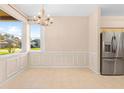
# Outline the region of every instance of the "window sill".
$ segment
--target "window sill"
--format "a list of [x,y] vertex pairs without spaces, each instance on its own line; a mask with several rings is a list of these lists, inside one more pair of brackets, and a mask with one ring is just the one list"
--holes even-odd
[[45,50],[31,50],[28,52],[34,52],[32,53],[36,52],[41,53],[45,53]]
[[11,57],[20,55],[27,54],[27,52],[21,52],[17,53],[9,54],[4,55],[0,55],[1,58],[7,57]]

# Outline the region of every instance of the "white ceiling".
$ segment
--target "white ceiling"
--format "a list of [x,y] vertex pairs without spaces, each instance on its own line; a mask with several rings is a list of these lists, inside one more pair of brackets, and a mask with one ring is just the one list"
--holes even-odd
[[28,16],[33,16],[37,15],[40,10],[41,6],[41,4],[16,4],[16,7],[20,10],[25,14]]
[[[102,5],[98,4],[100,5],[96,4],[48,4],[43,6],[45,6],[46,13],[52,16],[86,16],[90,15],[91,12],[97,8],[95,7],[99,7],[97,6],[101,7],[102,11],[102,15],[105,16],[124,16],[124,5],[122,4],[100,4]],[[21,10],[22,12],[28,16],[33,16],[38,15],[38,13],[40,10],[42,5],[40,4],[16,4],[17,8]]]
[[47,5],[45,6],[46,10],[46,13],[50,14],[52,16],[86,16],[90,15],[90,14],[96,7],[96,5],[91,4],[93,5],[87,4],[65,4],[61,5]]
[[100,5],[102,10],[102,15],[105,16],[124,16],[124,4],[103,4],[105,5]]

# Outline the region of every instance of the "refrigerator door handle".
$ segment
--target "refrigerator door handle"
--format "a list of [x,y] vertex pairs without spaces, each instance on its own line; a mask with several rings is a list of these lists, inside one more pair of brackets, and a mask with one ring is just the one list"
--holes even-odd
[[111,43],[112,48],[111,46],[112,49],[112,53],[116,53],[117,45],[117,41],[115,36],[112,36]]

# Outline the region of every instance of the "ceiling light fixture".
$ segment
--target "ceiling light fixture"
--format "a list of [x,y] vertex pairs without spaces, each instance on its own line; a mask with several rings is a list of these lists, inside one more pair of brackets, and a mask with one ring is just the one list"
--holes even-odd
[[53,23],[53,19],[49,16],[51,15],[47,15],[46,16],[45,11],[43,4],[42,7],[39,13],[38,12],[38,16],[34,16],[32,21],[35,23],[45,26],[47,26]]

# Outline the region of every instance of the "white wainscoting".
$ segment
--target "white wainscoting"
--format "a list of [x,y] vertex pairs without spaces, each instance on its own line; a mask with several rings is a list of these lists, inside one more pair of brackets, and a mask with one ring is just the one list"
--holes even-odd
[[0,82],[4,81],[3,80],[3,67],[5,67],[5,62],[3,62],[4,60],[0,58]]
[[77,68],[81,67],[80,68],[84,67],[88,67],[89,63],[88,65],[88,53],[83,51],[48,51],[44,53],[40,52],[30,52],[29,55],[29,67],[48,67],[53,68],[51,67],[55,68],[53,67],[58,68],[75,68],[79,67]]
[[2,63],[0,58],[0,83],[2,80]]
[[17,53],[19,54],[5,55],[0,56],[0,80],[1,82],[6,80],[13,76],[25,68],[27,65],[28,60],[27,59],[27,53]]
[[89,69],[90,69],[96,73],[99,74],[99,65],[100,67],[98,60],[97,53],[95,52],[89,52],[89,59],[88,57],[89,61]]

